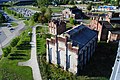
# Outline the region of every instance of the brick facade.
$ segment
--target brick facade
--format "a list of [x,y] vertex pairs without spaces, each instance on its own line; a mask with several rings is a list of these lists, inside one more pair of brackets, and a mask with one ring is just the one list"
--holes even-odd
[[[49,39],[47,39],[47,55],[46,53],[47,62],[48,62],[58,65],[65,70],[67,70],[75,74],[79,73],[80,71],[89,60],[95,50],[95,48],[97,40],[97,36],[96,32],[93,31],[86,27],[83,27],[82,29],[82,24],[81,26],[77,26],[80,28],[75,27],[72,29],[67,31],[60,35],[56,35],[56,37]],[[93,34],[89,35],[88,36],[89,39],[86,38],[84,34],[88,32],[88,31]],[[80,43],[82,42],[78,42],[76,40],[80,40],[80,39],[85,41],[87,41],[82,44]],[[80,36],[81,35],[81,37],[72,38],[70,37],[76,36],[78,36],[76,35]],[[55,43],[54,45],[50,43]],[[83,36],[85,37],[83,38],[82,36]],[[77,43],[77,44],[76,46],[76,41]],[[79,31],[76,31],[77,30]],[[81,34],[79,35],[78,34]],[[90,37],[92,38],[89,38]]]
[[49,33],[53,35],[61,34],[62,33],[66,31],[66,23],[64,21],[52,20],[51,21],[50,20],[48,24],[49,28]]

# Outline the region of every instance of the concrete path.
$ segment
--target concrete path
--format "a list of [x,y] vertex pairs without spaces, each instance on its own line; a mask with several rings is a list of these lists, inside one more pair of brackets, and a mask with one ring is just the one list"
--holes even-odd
[[32,36],[32,40],[30,44],[31,44],[31,56],[30,60],[29,60],[25,62],[19,62],[18,65],[23,66],[30,66],[32,68],[33,76],[34,80],[42,80],[39,67],[37,60],[37,52],[36,48],[37,50],[36,45],[36,27],[33,27],[32,32],[33,33]]
[[8,28],[6,27],[2,27],[2,29],[7,37],[8,37],[12,34]]
[[0,59],[2,55],[2,53],[1,44],[0,46]]

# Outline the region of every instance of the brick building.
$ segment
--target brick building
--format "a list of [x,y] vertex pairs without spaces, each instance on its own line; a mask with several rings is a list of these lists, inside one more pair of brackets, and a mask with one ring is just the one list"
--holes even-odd
[[80,19],[87,18],[87,15],[86,17],[80,8],[79,10],[76,6],[76,8],[68,8],[62,11],[62,14],[64,18],[68,18],[72,17],[76,19]]
[[107,41],[108,39],[108,32],[113,29],[112,25],[107,21],[100,21],[93,19],[91,22],[89,28],[90,26],[90,29],[98,31],[98,40],[101,41]]
[[66,23],[65,22],[61,20],[62,21],[55,20],[51,20],[51,22],[50,20],[48,24],[49,28],[49,33],[53,35],[61,34],[62,33],[66,31]]
[[109,12],[107,16],[106,15],[106,20],[111,23],[119,23],[120,25],[120,12]]
[[90,58],[93,54],[93,53],[95,50],[95,48],[97,40],[97,32],[90,29],[84,25],[81,25],[77,26],[72,29],[65,32],[60,35],[56,35],[55,37],[51,37],[51,38],[46,40],[46,45],[47,53],[46,51],[47,55],[46,53],[47,62],[57,65],[58,65],[65,70],[67,70],[75,74],[79,73],[80,71],[86,64],[90,59]]
[[107,42],[114,41],[119,41],[120,39],[120,28],[119,30],[115,30],[109,31],[108,36],[108,38]]

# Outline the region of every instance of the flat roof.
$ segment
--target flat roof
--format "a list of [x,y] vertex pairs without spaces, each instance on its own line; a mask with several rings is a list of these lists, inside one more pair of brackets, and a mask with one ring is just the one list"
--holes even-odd
[[112,29],[113,28],[111,24],[107,21],[99,21],[101,25],[104,25],[102,26],[108,29]]

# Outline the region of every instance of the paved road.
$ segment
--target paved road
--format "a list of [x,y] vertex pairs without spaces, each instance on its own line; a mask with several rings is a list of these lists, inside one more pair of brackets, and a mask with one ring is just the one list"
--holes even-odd
[[30,60],[29,60],[25,62],[19,62],[18,65],[23,66],[30,66],[32,68],[33,76],[34,80],[42,80],[39,67],[37,60],[37,53],[36,49],[37,51],[36,46],[36,27],[33,27],[32,33],[33,33],[32,37],[31,46],[31,56]]
[[21,30],[24,29],[25,25],[23,21],[18,21],[18,23],[17,21],[18,25],[16,29],[15,28],[14,32],[11,33],[8,28],[4,27],[0,30],[2,30],[2,32],[0,36],[0,44],[1,42],[0,46],[1,44],[0,49],[0,55],[2,55],[1,47],[5,47],[9,44],[12,39],[19,35]]
[[[14,38],[20,34],[20,32],[19,31],[23,29],[25,25],[23,21],[19,21],[18,24],[17,28],[15,30],[11,35],[7,36],[7,38],[1,43],[2,45],[2,47],[8,46],[6,45],[9,44],[10,41]],[[7,32],[7,34],[8,34],[8,33]]]
[[4,32],[7,37],[9,37],[11,34],[12,36],[12,34],[8,28],[6,27],[2,27],[2,31]]

